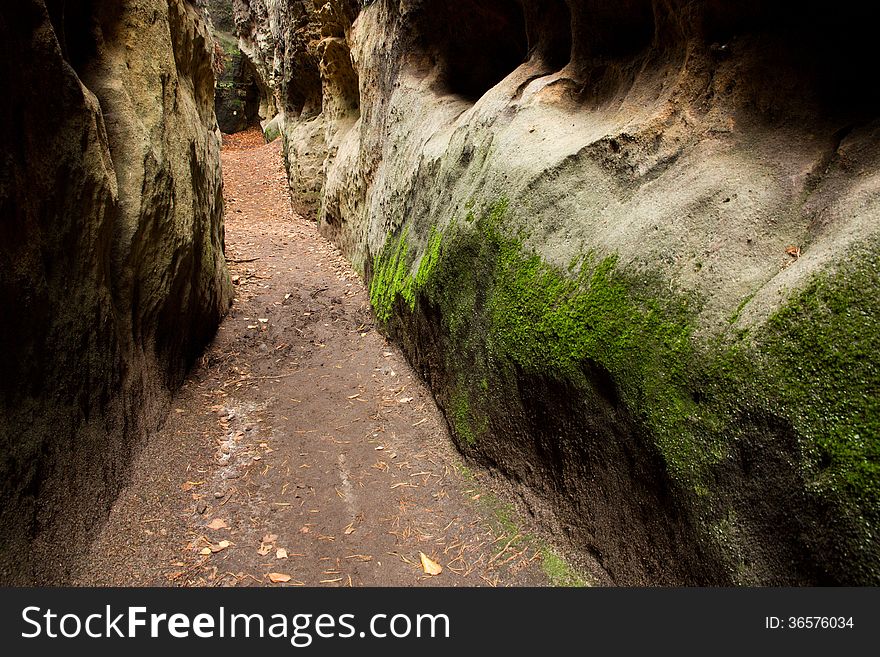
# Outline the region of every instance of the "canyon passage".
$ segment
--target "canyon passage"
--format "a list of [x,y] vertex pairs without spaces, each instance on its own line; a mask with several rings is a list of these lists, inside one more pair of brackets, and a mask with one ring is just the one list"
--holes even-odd
[[312,0],[23,0],[0,9],[0,76],[15,99],[0,108],[0,435],[3,439],[0,579],[3,584],[218,586],[877,585],[880,580],[880,127],[870,48],[877,11],[852,2],[787,9],[758,2],[696,1]]

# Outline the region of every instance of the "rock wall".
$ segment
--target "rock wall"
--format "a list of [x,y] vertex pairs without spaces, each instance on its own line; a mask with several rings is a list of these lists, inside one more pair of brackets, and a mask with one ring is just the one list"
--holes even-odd
[[46,584],[66,581],[80,551],[124,484],[130,458],[144,432],[155,429],[168,410],[169,397],[227,310],[231,294],[223,253],[223,211],[209,34],[200,8],[183,0],[93,0],[84,4],[56,0],[22,0],[0,8],[0,78],[11,100],[0,107],[0,354],[0,483],[4,502],[0,511],[0,580],[4,584]]
[[286,149],[293,193],[317,205],[321,231],[338,243],[369,281],[377,316],[431,384],[461,450],[515,483],[526,506],[609,582],[623,584],[880,584],[880,220],[880,97],[871,80],[873,9],[848,0],[843,7],[809,3],[795,9],[756,2],[662,0],[471,0],[455,3],[427,0],[352,2],[236,2],[236,24],[249,26],[251,42],[271,44],[254,55],[273,70],[285,114]]
[[350,58],[349,39],[350,28],[361,4],[357,1],[317,2],[310,0],[234,0],[233,8],[241,50],[250,58],[274,100],[274,108],[283,115],[285,151],[294,208],[302,214],[317,219],[322,187],[331,163],[342,145],[341,138],[359,118],[359,83]]

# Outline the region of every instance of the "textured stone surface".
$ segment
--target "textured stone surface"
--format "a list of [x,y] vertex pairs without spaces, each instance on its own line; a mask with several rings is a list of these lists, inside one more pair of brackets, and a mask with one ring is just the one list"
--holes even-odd
[[226,311],[231,295],[224,262],[219,140],[214,116],[210,40],[200,8],[183,0],[98,0],[85,4],[23,0],[0,8],[0,77],[12,99],[0,108],[0,353],[3,375],[0,385],[0,478],[4,502],[0,514],[0,582],[45,584],[65,580],[79,552],[125,482],[128,461],[142,434],[155,428],[168,409],[169,396]]
[[870,83],[872,10],[847,1],[845,11],[813,4],[795,11],[758,2],[628,0],[624,2],[379,0],[366,4],[355,21],[355,2],[237,2],[237,19],[274,82],[284,113],[291,188],[307,203],[317,199],[321,231],[335,240],[369,280],[378,314],[431,383],[462,450],[521,485],[523,501],[612,583],[880,583],[880,459],[878,259],[880,200],[877,87]]
[[342,137],[359,117],[359,98],[358,79],[351,62],[348,38],[352,22],[357,14],[359,3],[351,0],[325,3],[308,0],[234,0],[233,6],[241,50],[250,58],[274,101],[273,108],[284,115],[285,151],[294,206],[302,214],[316,218],[322,187],[330,159],[334,158],[342,146]]

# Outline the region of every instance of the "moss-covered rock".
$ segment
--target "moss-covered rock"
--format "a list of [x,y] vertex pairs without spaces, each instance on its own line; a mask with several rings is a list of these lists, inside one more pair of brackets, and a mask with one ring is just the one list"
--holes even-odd
[[[613,414],[623,417],[635,449],[628,458],[645,461],[663,487],[675,492],[681,514],[667,519],[692,541],[691,552],[702,556],[692,564],[709,570],[685,575],[692,582],[880,582],[876,539],[880,458],[877,354],[880,349],[880,249],[866,247],[859,257],[816,279],[782,306],[763,327],[706,340],[694,336],[694,325],[703,301],[697,297],[674,292],[648,273],[636,278],[621,271],[613,255],[600,260],[588,252],[566,270],[550,265],[524,247],[522,236],[507,234],[507,202],[498,202],[481,215],[454,223],[443,234],[434,227],[422,249],[417,249],[406,228],[388,242],[372,269],[371,298],[380,320],[408,346],[408,353],[434,382],[460,448],[481,459],[511,463],[510,451],[522,451],[537,464],[544,457],[528,443],[535,432],[524,432],[525,445],[517,445],[503,419],[517,416],[527,425],[541,422],[526,387],[539,380],[568,391],[568,399],[543,399],[539,406],[585,442],[569,456],[582,462],[565,464],[591,477],[610,475],[589,465],[597,441],[619,441],[618,429],[595,421],[611,405]],[[539,476],[542,485],[584,494],[585,483],[548,469]],[[577,435],[582,413],[595,417],[593,435]],[[634,468],[625,474],[636,492],[638,474]],[[681,570],[664,568],[661,576],[679,577]],[[571,413],[572,398],[587,407]]]

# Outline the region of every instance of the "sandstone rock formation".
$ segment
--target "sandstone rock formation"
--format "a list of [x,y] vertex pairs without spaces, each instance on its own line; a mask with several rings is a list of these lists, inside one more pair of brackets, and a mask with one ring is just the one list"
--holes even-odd
[[716,0],[509,0],[332,2],[236,0],[236,22],[282,102],[291,186],[303,203],[317,202],[321,230],[338,243],[370,282],[376,313],[431,383],[462,451],[519,484],[525,504],[611,582],[630,584],[880,584],[880,163],[879,88],[871,82],[870,30],[878,12],[851,1],[833,8],[813,2],[795,9],[765,3]]
[[226,311],[231,295],[224,259],[219,139],[214,116],[210,39],[200,8],[185,0],[94,0],[86,4],[53,0],[20,0],[0,8],[0,75],[9,98],[0,109],[0,329],[0,439],[2,443],[0,530],[0,581],[7,584],[63,582],[73,561],[125,482],[128,461],[142,434],[155,428],[168,409],[169,396]]
[[359,118],[359,97],[358,78],[352,66],[348,42],[349,30],[361,4],[353,0],[326,3],[309,1],[249,0],[234,0],[233,5],[237,32],[241,49],[251,60],[274,100],[274,108],[285,117],[284,139],[293,203],[299,212],[316,218],[321,190],[328,166],[339,151],[342,137]]

